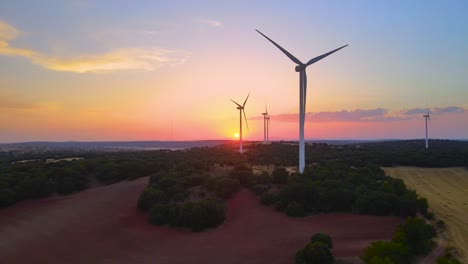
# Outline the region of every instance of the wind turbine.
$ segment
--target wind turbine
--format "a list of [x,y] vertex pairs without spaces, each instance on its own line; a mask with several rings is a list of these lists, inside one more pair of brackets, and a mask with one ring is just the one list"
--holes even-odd
[[[265,111],[263,114],[262,112],[264,124],[264,144],[267,144],[268,138],[268,131],[269,119],[268,114],[267,107],[265,104]],[[268,124],[267,122],[268,119]]]
[[233,100],[231,98],[230,100],[237,105],[237,109],[239,110],[240,118],[240,131],[239,135],[240,145],[240,151],[241,155],[243,153],[242,138],[242,114],[243,112],[247,128],[248,130],[248,125],[246,116],[244,108],[247,101],[249,97],[250,93],[249,93],[245,100],[243,104],[241,105]]
[[270,116],[268,116],[266,117],[267,123],[267,127],[266,140],[268,144],[269,142],[269,136],[270,120]]
[[299,164],[299,172],[303,173],[305,165],[305,153],[304,130],[306,104],[307,84],[306,69],[309,65],[313,64],[330,55],[349,45],[345,45],[329,52],[316,57],[310,60],[306,64],[303,63],[279,45],[262,33],[256,29],[256,31],[268,40],[279,49],[290,59],[297,64],[295,71],[300,73],[300,80],[299,91],[300,95],[299,104]]
[[423,116],[425,119],[425,148],[427,149],[429,148],[428,141],[428,119],[430,122],[430,115],[429,110],[428,110],[426,115],[423,115]]

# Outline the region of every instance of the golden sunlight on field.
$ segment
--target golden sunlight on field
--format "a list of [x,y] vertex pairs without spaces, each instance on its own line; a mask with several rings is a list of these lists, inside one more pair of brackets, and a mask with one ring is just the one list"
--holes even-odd
[[444,221],[447,225],[449,233],[449,244],[453,244],[457,248],[461,254],[461,259],[464,263],[468,263],[468,170],[464,168],[428,168],[406,167],[397,167],[393,168],[384,168],[386,174],[392,177],[403,179],[409,188],[415,189],[419,195],[428,199],[430,210],[434,211],[438,217]]

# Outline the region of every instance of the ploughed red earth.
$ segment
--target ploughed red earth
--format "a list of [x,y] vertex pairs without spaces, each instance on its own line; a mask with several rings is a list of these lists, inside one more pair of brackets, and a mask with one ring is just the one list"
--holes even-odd
[[355,257],[360,255],[368,244],[375,240],[390,239],[401,219],[397,217],[383,217],[348,214],[327,214],[298,218],[291,218],[269,207],[263,206],[250,191],[243,189],[227,202],[227,219],[222,226],[199,233],[193,233],[189,230],[149,225],[147,215],[138,211],[136,207],[138,196],[148,183],[148,177],[128,182],[122,182],[108,186],[94,188],[73,195],[21,202],[9,208],[0,210],[0,263],[7,263],[250,263],[293,263],[295,252],[306,244],[312,234],[322,232],[330,234],[334,244],[333,252],[336,257]]

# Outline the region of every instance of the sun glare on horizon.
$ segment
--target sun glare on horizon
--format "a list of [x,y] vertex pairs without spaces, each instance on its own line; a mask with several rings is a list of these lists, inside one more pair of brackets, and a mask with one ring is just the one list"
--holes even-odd
[[239,134],[238,133],[234,133],[234,138],[237,138],[235,139],[239,138]]

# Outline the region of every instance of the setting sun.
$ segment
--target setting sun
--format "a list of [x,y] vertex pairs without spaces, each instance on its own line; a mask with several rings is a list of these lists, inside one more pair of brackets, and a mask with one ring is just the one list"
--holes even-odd
[[239,138],[239,134],[237,133],[235,133],[234,136],[235,138]]

